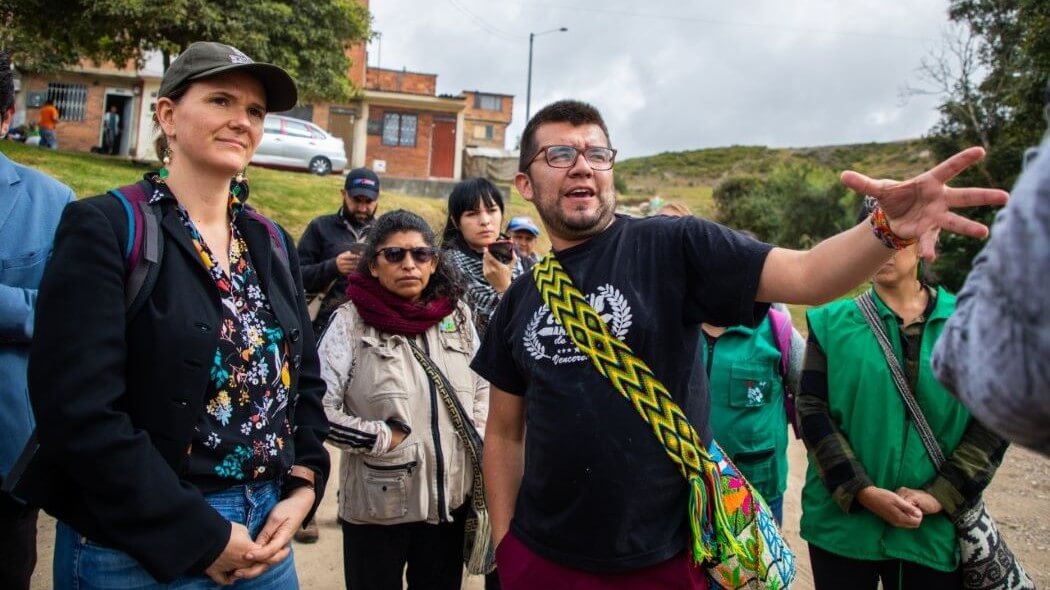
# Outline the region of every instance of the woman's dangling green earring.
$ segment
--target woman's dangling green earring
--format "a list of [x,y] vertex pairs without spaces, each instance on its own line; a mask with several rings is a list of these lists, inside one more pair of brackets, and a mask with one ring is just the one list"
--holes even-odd
[[165,147],[164,150],[162,159],[163,167],[159,171],[159,176],[162,180],[166,179],[170,175],[166,166],[170,165],[172,153],[170,147]]

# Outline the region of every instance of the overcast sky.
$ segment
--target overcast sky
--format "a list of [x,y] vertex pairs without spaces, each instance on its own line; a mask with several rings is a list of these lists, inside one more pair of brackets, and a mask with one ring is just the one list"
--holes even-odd
[[467,88],[516,96],[507,148],[512,147],[524,124],[529,34],[567,26],[568,32],[553,32],[536,37],[533,60],[532,112],[554,100],[571,97],[594,103],[606,118],[614,146],[626,157],[699,148],[733,145],[804,146],[895,140],[921,136],[937,119],[936,100],[922,96],[902,103],[898,93],[905,84],[915,84],[920,59],[938,44],[947,25],[947,0],[850,0],[747,0],[736,2],[650,0],[645,2],[623,0],[371,0],[375,29],[382,39],[369,45],[369,65],[438,74],[438,93],[456,94]]

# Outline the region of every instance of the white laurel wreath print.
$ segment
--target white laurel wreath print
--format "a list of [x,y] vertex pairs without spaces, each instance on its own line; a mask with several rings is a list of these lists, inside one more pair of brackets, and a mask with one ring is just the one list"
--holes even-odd
[[[598,288],[596,293],[588,296],[589,304],[606,320],[613,335],[623,341],[633,323],[633,315],[627,299],[617,288],[607,284]],[[573,355],[563,358],[561,354],[550,354],[541,338],[541,326],[550,315],[549,307],[544,303],[534,313],[525,329],[522,342],[527,353],[535,360],[551,359],[556,365],[586,359],[586,357]]]
[[549,357],[544,346],[540,341],[538,335],[538,331],[539,325],[542,319],[549,311],[548,305],[544,304],[534,314],[526,328],[525,332],[524,343],[526,350],[534,359],[539,360]]

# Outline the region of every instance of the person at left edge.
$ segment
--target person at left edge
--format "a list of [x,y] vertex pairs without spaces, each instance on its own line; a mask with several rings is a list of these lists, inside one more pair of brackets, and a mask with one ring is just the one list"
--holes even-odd
[[[17,164],[0,153],[0,482],[6,478],[32,431],[33,423],[27,388],[26,375],[30,343],[34,332],[34,313],[38,286],[45,266],[62,210],[75,197],[70,188],[39,172]],[[15,590],[28,589],[36,558],[38,509],[19,502],[5,492],[0,492],[0,558],[0,588]],[[0,51],[0,138],[6,134],[14,113],[14,87],[9,55]]]
[[143,308],[125,318],[125,245],[130,228],[119,200],[103,195],[70,204],[62,216],[52,257],[41,286],[28,378],[40,445],[14,491],[57,517],[54,588],[116,587],[159,588],[172,581],[178,588],[211,588],[232,583],[236,588],[290,589],[299,587],[289,545],[293,533],[317,506],[329,471],[329,456],[322,444],[328,429],[320,398],[324,394],[295,251],[275,242],[292,243],[288,233],[246,209],[247,183],[238,179],[261,139],[266,110],[287,110],[297,103],[297,88],[287,73],[275,65],[256,63],[234,47],[202,41],[189,46],[171,65],[161,82],[155,115],[165,168],[145,175],[150,204],[158,206],[162,257],[156,281]]

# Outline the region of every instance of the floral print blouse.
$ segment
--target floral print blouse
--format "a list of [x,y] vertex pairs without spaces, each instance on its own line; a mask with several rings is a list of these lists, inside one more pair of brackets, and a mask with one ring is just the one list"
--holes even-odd
[[[290,393],[289,350],[283,333],[251,264],[246,245],[234,222],[243,209],[242,203],[230,194],[230,269],[228,275],[220,266],[185,210],[179,204],[178,213],[204,266],[220,293],[222,314],[218,344],[210,371],[211,377],[189,450],[186,471],[181,475],[207,493],[252,480],[277,479],[292,465],[292,429],[288,413]],[[173,196],[164,184],[156,183],[150,203]]]

